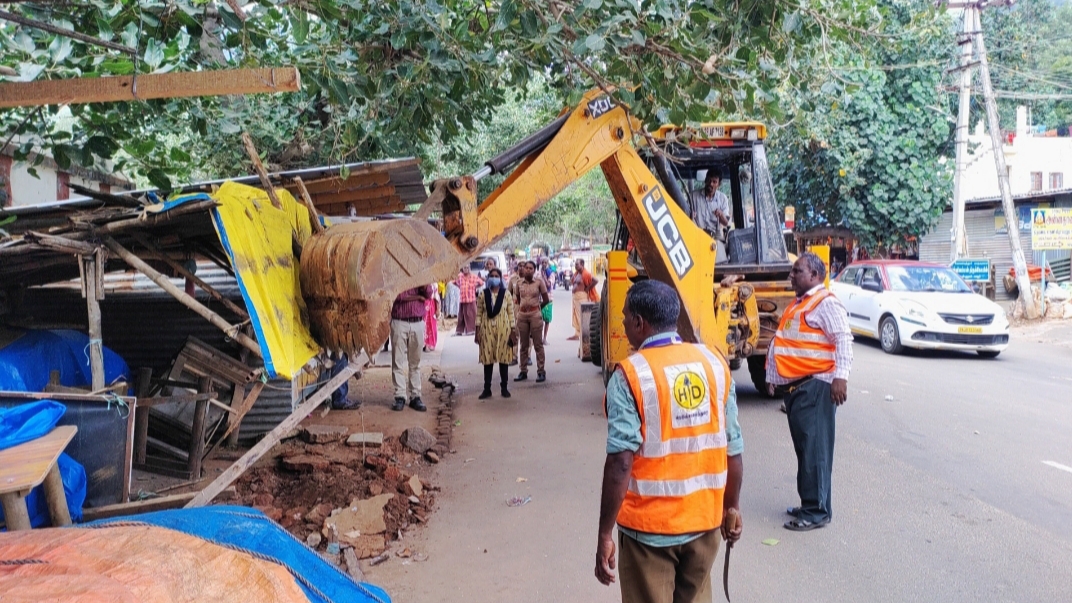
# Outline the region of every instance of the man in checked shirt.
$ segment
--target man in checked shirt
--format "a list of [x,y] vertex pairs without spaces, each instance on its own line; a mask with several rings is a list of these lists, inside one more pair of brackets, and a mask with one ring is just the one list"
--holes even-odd
[[766,367],[769,395],[783,394],[791,435],[798,462],[797,483],[801,506],[788,508],[787,512],[792,518],[784,524],[784,528],[795,531],[806,531],[825,526],[831,519],[831,479],[835,433],[835,410],[847,400],[847,382],[852,360],[852,338],[845,309],[841,302],[824,287],[826,269],[821,258],[807,251],[794,263],[789,277],[797,299],[785,311],[768,351]]

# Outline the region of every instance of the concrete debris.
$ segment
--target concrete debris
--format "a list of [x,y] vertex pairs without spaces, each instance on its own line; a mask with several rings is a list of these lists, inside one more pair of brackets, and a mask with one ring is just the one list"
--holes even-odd
[[[333,527],[341,535],[339,539],[348,542],[357,548],[355,541],[363,535],[382,534],[387,528],[384,518],[384,508],[394,494],[383,494],[369,499],[361,500],[355,499],[348,508],[335,509],[324,522],[324,535],[330,535]],[[356,538],[349,535],[355,531],[360,535]]]
[[373,558],[369,562],[369,566],[375,566],[387,561],[390,557],[389,553],[383,553]]
[[355,580],[359,582],[364,582],[365,578],[358,562],[359,558],[352,547],[343,548],[343,558],[349,575]]
[[306,539],[306,543],[309,547],[314,548],[318,547],[322,541],[322,537],[320,533],[317,532],[313,532],[308,535]]
[[424,453],[436,444],[436,438],[426,430],[421,427],[411,427],[403,432],[400,441],[410,449],[420,454]]
[[326,457],[319,455],[300,454],[288,457],[284,457],[281,461],[282,465],[287,469],[292,471],[301,472],[326,471],[331,466],[331,460]]
[[377,447],[382,446],[384,437],[383,432],[363,432],[361,433],[355,433],[349,436],[346,441],[346,444],[350,446],[373,446]]
[[420,496],[423,492],[423,486],[420,479],[417,475],[412,475],[407,483],[408,491],[414,496]]
[[420,499],[416,496],[410,496],[409,499],[408,499],[410,503],[415,504],[420,504]]
[[335,442],[343,440],[348,435],[348,427],[336,425],[309,425],[304,428],[302,435],[306,442],[314,444],[321,444]]
[[433,464],[438,464],[440,461],[440,457],[434,450],[430,450],[425,453],[425,459],[429,462]]

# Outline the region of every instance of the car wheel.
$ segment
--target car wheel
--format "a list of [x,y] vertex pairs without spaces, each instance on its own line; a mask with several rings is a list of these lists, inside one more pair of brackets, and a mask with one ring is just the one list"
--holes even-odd
[[896,321],[892,316],[887,316],[881,321],[880,328],[880,343],[883,351],[889,354],[899,354],[904,350],[900,340],[899,331]]
[[987,358],[995,358],[1002,352],[998,351],[977,351],[977,353],[980,357]]

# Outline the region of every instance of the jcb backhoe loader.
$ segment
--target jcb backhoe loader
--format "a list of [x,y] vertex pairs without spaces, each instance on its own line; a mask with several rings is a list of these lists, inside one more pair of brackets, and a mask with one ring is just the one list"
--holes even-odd
[[[719,351],[736,367],[747,357],[753,378],[761,392],[763,354],[780,311],[793,297],[787,279],[790,266],[762,144],[766,128],[756,123],[706,125],[698,131],[666,126],[653,135],[670,159],[648,147],[634,148],[631,140],[641,126],[599,89],[586,93],[580,104],[469,175],[435,181],[428,200],[414,218],[335,225],[307,242],[301,256],[301,287],[308,306],[314,334],[327,349],[351,352],[379,350],[387,338],[392,300],[407,288],[455,277],[459,266],[488,246],[593,167],[601,166],[620,212],[615,247],[608,255],[608,276],[591,338],[606,379],[615,364],[630,353],[622,325],[624,298],[631,281],[644,278],[660,279],[678,290],[683,306],[678,328],[682,337]],[[681,190],[706,170],[717,170],[731,186],[734,228],[728,236],[728,257],[716,263],[716,242],[688,218],[688,196]],[[477,181],[492,174],[508,174],[504,182],[481,203],[476,197]],[[427,215],[437,208],[443,212],[445,237],[426,222]],[[738,280],[716,281],[716,268],[720,276],[738,275]]]

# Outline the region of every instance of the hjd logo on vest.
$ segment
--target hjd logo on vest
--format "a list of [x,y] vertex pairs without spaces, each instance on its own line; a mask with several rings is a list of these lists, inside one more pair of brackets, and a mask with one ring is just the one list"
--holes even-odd
[[672,427],[677,428],[689,427],[711,423],[711,412],[710,389],[703,363],[696,362],[669,366],[664,369],[667,381],[671,388],[671,397],[674,403],[671,407],[672,419]]

